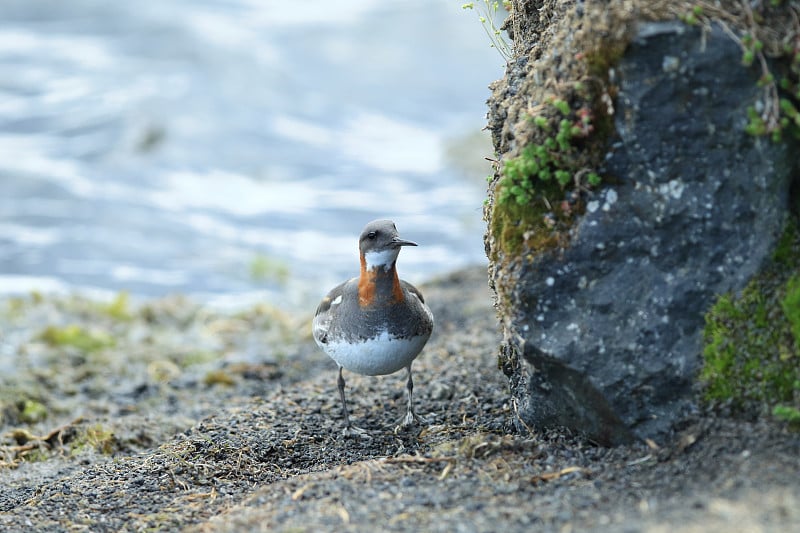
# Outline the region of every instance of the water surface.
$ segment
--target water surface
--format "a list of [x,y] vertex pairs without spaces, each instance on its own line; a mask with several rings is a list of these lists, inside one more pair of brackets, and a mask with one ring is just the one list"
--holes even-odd
[[237,304],[259,299],[292,306],[307,306],[335,283],[357,272],[356,237],[367,220],[386,217],[395,219],[402,236],[421,243],[418,248],[404,250],[399,263],[402,276],[414,282],[483,260],[481,208],[491,147],[483,134],[488,83],[502,75],[503,60],[491,47],[474,13],[462,11],[458,2],[444,0],[285,2],[257,0],[182,0],[134,2],[30,0],[4,0],[0,8],[0,292],[126,290],[143,297],[182,292],[207,301]]

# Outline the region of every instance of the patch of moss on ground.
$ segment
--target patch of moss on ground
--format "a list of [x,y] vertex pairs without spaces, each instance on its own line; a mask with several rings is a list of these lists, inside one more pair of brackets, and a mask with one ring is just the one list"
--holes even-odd
[[46,406],[37,401],[29,399],[25,399],[22,403],[19,415],[19,420],[24,423],[29,424],[37,423],[46,419],[48,415],[48,410]]
[[112,431],[98,423],[93,425],[86,427],[79,433],[71,445],[73,455],[79,454],[85,450],[90,449],[94,450],[104,455],[113,455],[117,447],[116,439]]
[[791,221],[775,252],[773,263],[749,283],[740,295],[727,294],[720,297],[706,316],[704,362],[700,375],[705,398],[712,403],[729,403],[735,411],[751,414],[770,414],[794,424],[800,423],[800,273],[796,270],[800,262],[800,232],[797,221]]
[[122,291],[117,294],[111,302],[107,303],[98,303],[98,313],[104,314],[117,321],[130,321],[133,317],[130,310],[130,297],[128,292]]
[[203,383],[208,386],[218,385],[231,386],[235,384],[235,378],[223,369],[216,369],[208,372],[203,378]]
[[260,283],[272,282],[282,286],[286,284],[290,276],[290,270],[288,265],[279,259],[262,254],[258,254],[250,260],[249,269],[249,276],[252,281]]
[[73,324],[64,327],[52,326],[45,328],[40,335],[40,339],[53,347],[62,346],[70,346],[84,352],[89,353],[97,351],[101,349],[114,346],[115,343],[114,338],[103,332],[99,331],[91,331],[81,326]]

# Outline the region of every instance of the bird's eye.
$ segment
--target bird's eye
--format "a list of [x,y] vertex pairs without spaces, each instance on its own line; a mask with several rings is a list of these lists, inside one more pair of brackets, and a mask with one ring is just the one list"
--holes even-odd
[[373,240],[376,238],[377,234],[375,231],[372,231],[367,234],[368,239]]

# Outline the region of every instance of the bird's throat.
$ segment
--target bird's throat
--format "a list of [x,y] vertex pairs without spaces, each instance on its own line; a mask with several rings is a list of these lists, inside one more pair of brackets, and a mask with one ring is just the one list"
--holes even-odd
[[364,254],[361,254],[361,268],[358,286],[359,305],[362,307],[367,307],[379,302],[385,302],[398,303],[404,300],[403,292],[394,262],[386,265],[382,268],[370,268]]

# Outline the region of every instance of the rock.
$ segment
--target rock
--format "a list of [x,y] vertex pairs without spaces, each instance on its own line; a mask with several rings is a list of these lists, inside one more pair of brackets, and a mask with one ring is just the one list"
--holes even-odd
[[740,290],[770,256],[787,218],[791,177],[797,158],[787,143],[775,143],[746,135],[747,109],[764,96],[753,70],[741,66],[741,48],[716,24],[708,34],[679,23],[649,23],[643,24],[614,71],[618,88],[614,117],[617,134],[602,171],[617,181],[595,192],[586,204],[586,212],[571,230],[569,246],[493,270],[493,276],[516,276],[516,289],[500,303],[505,332],[501,353],[522,424],[539,428],[564,425],[604,444],[616,444],[639,438],[664,439],[695,405],[694,383],[701,362],[704,315],[718,294]]

